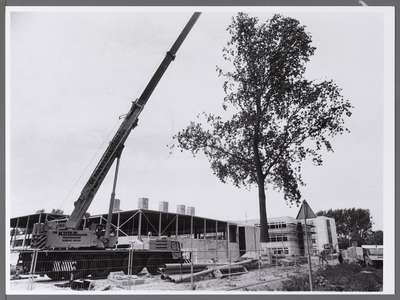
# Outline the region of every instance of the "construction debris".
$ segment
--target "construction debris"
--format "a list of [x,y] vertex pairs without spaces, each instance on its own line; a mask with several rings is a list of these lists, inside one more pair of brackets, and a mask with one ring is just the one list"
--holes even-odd
[[90,279],[79,279],[75,280],[71,280],[63,283],[61,283],[54,284],[54,286],[64,288],[70,288],[74,290],[90,290],[94,289],[95,285],[95,281]]
[[63,288],[67,288],[71,287],[71,283],[72,282],[68,281],[63,283],[58,283],[54,284],[54,286]]
[[208,267],[204,270],[191,274],[185,276],[181,276],[177,278],[171,278],[170,276],[163,274],[161,277],[162,279],[172,281],[170,282],[178,283],[190,280],[193,278],[197,278],[211,274],[215,277],[220,277],[220,278],[232,275],[238,275],[248,273],[248,272],[244,265],[251,263],[251,260],[243,261],[231,264],[219,266],[212,267]]
[[121,287],[125,287],[127,286],[144,284],[146,280],[142,279],[139,279],[139,277],[135,275],[130,275],[132,276],[127,275],[122,271],[118,271],[120,272],[112,272],[109,274],[107,280]]
[[224,266],[216,269],[214,273],[215,276],[219,278],[221,278],[232,275],[239,275],[248,273],[248,271],[245,266],[241,265],[230,265],[232,266],[227,265],[229,266]]
[[169,281],[176,283],[178,283],[191,280],[192,276],[194,278],[198,278],[201,276],[205,276],[214,272],[216,270],[214,269],[207,269],[193,274],[189,274],[185,276],[181,276],[177,278],[168,278]]
[[178,274],[190,273],[193,271],[194,273],[199,272],[206,269],[208,265],[206,264],[166,264],[161,268],[159,268],[159,272],[163,274],[163,275]]
[[71,283],[71,289],[76,290],[89,290],[93,289],[95,282],[94,280],[86,279],[83,280],[81,279],[77,280],[73,280]]

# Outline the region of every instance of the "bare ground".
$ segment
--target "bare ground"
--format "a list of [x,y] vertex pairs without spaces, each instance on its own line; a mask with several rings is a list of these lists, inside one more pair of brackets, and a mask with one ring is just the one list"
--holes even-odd
[[[249,271],[244,274],[225,276],[221,277],[214,273],[203,276],[196,277],[179,283],[175,283],[168,280],[163,280],[160,275],[154,276],[147,273],[142,273],[138,277],[142,283],[128,287],[121,282],[117,282],[106,279],[93,280],[92,285],[88,293],[93,292],[129,293],[133,291],[147,293],[172,292],[176,292],[180,293],[193,291],[212,292],[260,291],[278,291],[282,281],[290,275],[308,274],[308,264],[298,266],[286,266],[257,268]],[[10,291],[15,292],[24,292],[29,291],[35,293],[52,293],[56,294],[81,292],[83,291],[72,290],[67,281],[61,282],[53,282],[44,277],[38,277],[34,279],[33,284],[29,288],[29,279],[10,280]],[[170,275],[171,278],[180,278],[181,275]],[[313,269],[318,267],[318,265],[313,265]],[[67,285],[62,288],[62,284]]]

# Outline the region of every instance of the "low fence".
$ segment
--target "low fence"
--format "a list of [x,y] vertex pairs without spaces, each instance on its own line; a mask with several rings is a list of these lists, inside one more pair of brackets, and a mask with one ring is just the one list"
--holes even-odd
[[[23,280],[27,284],[18,286],[31,290],[36,285],[50,284],[60,286],[70,287],[74,289],[90,289],[92,280],[106,280],[111,284],[118,286],[123,289],[129,290],[131,286],[145,283],[146,274],[150,273],[152,277],[159,276],[160,280],[170,280],[174,277],[179,278],[178,282],[189,281],[211,274],[229,278],[250,271],[259,271],[263,268],[279,268],[291,266],[299,267],[308,262],[307,257],[276,255],[266,251],[251,251],[240,257],[235,257],[229,252],[226,259],[213,258],[214,250],[205,254],[195,249],[183,249],[181,263],[166,263],[159,255],[158,260],[154,261],[154,255],[145,260],[139,258],[136,251],[132,249],[122,250],[103,250],[97,251],[79,250],[51,251],[35,250],[11,251],[11,280]],[[198,257],[213,257],[209,259],[199,261]],[[221,253],[217,253],[218,257],[225,257]]]

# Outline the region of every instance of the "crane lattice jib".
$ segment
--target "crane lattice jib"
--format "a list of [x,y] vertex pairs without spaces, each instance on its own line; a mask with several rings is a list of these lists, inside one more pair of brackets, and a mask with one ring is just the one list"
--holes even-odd
[[200,13],[195,12],[171,48],[168,52],[141,95],[137,100],[133,102],[129,111],[103,155],[82,191],[80,196],[74,204],[74,209],[66,224],[66,228],[76,229],[79,225],[84,215],[87,211],[94,197],[115,160],[121,153],[125,142],[133,128],[137,125],[138,117],[140,114],[159,81],[170,64],[174,59],[177,51],[195,23],[200,15]]

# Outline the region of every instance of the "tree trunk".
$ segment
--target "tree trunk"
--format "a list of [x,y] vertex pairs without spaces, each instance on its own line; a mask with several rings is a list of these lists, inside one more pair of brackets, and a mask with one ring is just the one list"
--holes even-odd
[[258,184],[259,203],[260,223],[260,242],[263,243],[268,243],[269,241],[268,224],[267,219],[266,200],[265,185],[264,180],[260,180]]
[[[266,205],[265,182],[265,176],[262,171],[262,166],[258,150],[258,146],[259,124],[256,124],[254,132],[253,145],[254,157],[254,161],[256,169],[256,174],[258,186],[259,203],[260,223],[260,242],[265,243],[269,242],[268,228],[267,219]],[[260,115],[260,107],[258,104],[257,107],[258,115]]]

